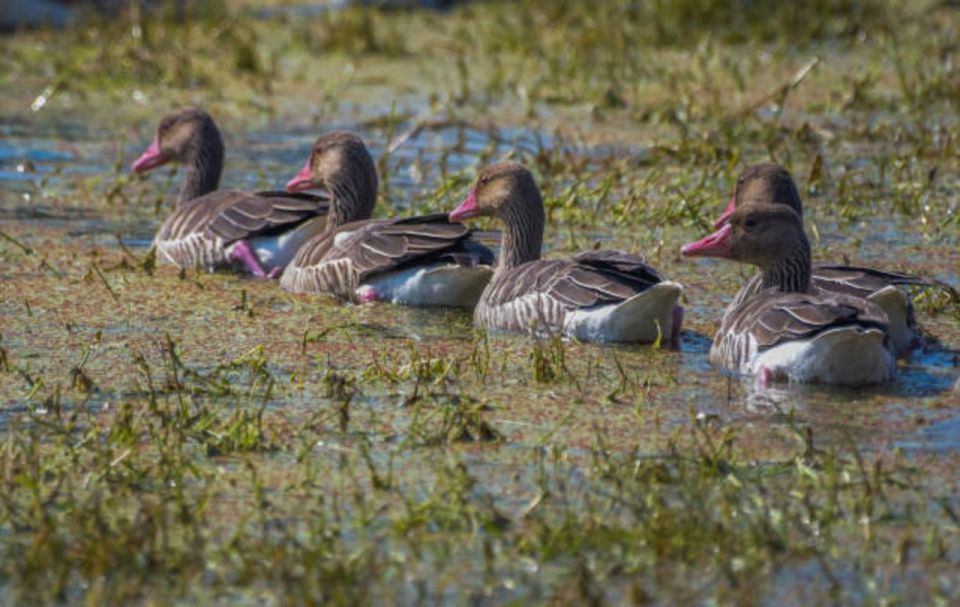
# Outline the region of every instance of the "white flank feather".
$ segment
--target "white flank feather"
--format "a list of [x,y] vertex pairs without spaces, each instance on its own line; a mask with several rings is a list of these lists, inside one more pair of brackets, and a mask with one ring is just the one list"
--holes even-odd
[[278,235],[251,238],[248,243],[256,255],[258,260],[265,271],[269,271],[275,268],[283,268],[288,265],[303,242],[309,230],[308,226],[309,222],[304,222],[295,229],[282,232]]
[[793,341],[773,347],[751,357],[740,371],[753,374],[760,373],[763,368],[768,369],[773,380],[803,383],[819,383],[850,386],[857,386],[881,383],[892,379],[896,368],[894,356],[885,343],[886,333],[880,329],[855,326],[846,326],[826,331],[809,340]]
[[358,287],[358,296],[363,300],[363,295],[371,290],[375,293],[377,300],[406,305],[425,306],[474,307],[492,275],[492,269],[488,266],[467,267],[450,264],[432,264],[377,276]]
[[587,309],[579,309],[568,312],[564,320],[564,334],[582,341],[603,342],[655,342],[659,338],[666,342],[670,340],[673,328],[673,311],[683,287],[677,283],[665,281],[655,285],[619,304],[600,306]]

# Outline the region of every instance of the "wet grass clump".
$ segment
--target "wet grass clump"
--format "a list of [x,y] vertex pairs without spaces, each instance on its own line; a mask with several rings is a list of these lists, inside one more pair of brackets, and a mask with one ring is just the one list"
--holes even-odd
[[[794,446],[760,463],[741,447],[737,430],[711,418],[686,421],[658,449],[638,444],[614,446],[604,432],[595,430],[588,448],[578,454],[558,441],[476,449],[456,444],[493,441],[489,412],[475,411],[487,431],[453,434],[447,413],[434,435],[452,439],[441,452],[417,430],[428,396],[412,406],[407,439],[399,440],[368,422],[355,430],[322,418],[342,398],[332,393],[309,410],[295,413],[234,401],[226,414],[206,396],[183,391],[175,381],[166,392],[130,394],[106,406],[78,400],[11,418],[0,448],[0,480],[7,489],[0,505],[8,596],[27,603],[78,599],[111,602],[214,598],[345,603],[366,600],[558,600],[566,603],[632,600],[762,602],[791,587],[791,575],[814,581],[794,590],[813,602],[884,596],[955,598],[947,581],[957,566],[956,506],[947,489],[931,487],[925,471],[898,456],[873,457],[816,446],[814,433],[798,428]],[[179,375],[170,360],[166,372],[143,367],[144,378]]]
[[[60,273],[29,271],[33,288],[15,299],[5,290],[3,313],[17,322],[4,328],[0,389],[8,400],[0,449],[2,577],[7,595],[18,602],[215,600],[284,602],[431,601],[605,603],[651,601],[777,602],[786,592],[813,603],[941,597],[946,604],[956,598],[952,577],[958,563],[955,457],[889,449],[888,442],[950,417],[950,395],[925,396],[909,418],[891,421],[903,399],[896,394],[799,393],[782,401],[754,397],[708,369],[691,374],[681,352],[587,346],[558,340],[473,334],[464,315],[378,307],[345,308],[324,300],[291,298],[257,281],[119,263],[127,254],[120,249],[97,257],[111,288],[84,278],[89,261],[70,259],[66,244],[45,251]],[[64,309],[64,296],[79,291],[78,305]],[[122,312],[135,305],[138,321]]]

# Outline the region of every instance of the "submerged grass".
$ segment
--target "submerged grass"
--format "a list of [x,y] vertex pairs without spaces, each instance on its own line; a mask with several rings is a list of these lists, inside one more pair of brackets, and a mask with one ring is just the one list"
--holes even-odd
[[[503,603],[950,604],[960,601],[960,529],[955,438],[956,374],[960,308],[947,290],[918,295],[917,307],[932,344],[892,388],[857,392],[794,389],[763,395],[708,368],[705,350],[737,268],[679,261],[677,243],[709,228],[742,165],[766,157],[787,164],[803,189],[816,256],[926,273],[957,286],[959,160],[954,142],[956,11],[946,4],[852,0],[834,3],[594,2],[473,2],[442,13],[354,8],[315,15],[218,4],[187,23],[134,10],[64,32],[22,32],[0,39],[0,130],[27,148],[50,136],[64,160],[21,160],[9,172],[34,179],[0,181],[0,484],[0,597],[15,603]],[[347,306],[284,294],[274,284],[159,266],[130,236],[150,233],[168,207],[163,194],[174,178],[132,179],[123,168],[162,112],[182,103],[203,103],[231,134],[228,177],[241,187],[274,187],[273,178],[299,165],[313,135],[335,125],[360,130],[377,150],[384,185],[379,214],[449,210],[481,165],[511,155],[532,167],[545,193],[552,253],[604,245],[643,251],[657,266],[686,285],[689,330],[678,350],[596,347],[554,339],[495,336],[474,332],[465,313]]]
[[[169,602],[174,600],[288,603],[429,602],[717,602],[729,604],[778,602],[788,592],[802,602],[868,602],[932,597],[946,604],[957,599],[955,574],[960,556],[955,456],[909,456],[861,436],[837,438],[835,423],[793,412],[759,417],[744,407],[743,387],[726,385],[711,373],[685,380],[708,390],[677,390],[680,354],[639,349],[604,349],[547,338],[539,340],[470,334],[463,314],[438,319],[413,341],[394,327],[416,326],[417,311],[383,308],[343,308],[321,300],[301,300],[304,312],[294,314],[270,284],[218,275],[181,278],[175,270],[118,263],[128,255],[119,249],[98,256],[114,292],[85,279],[85,261],[70,263],[69,243],[46,247],[63,274],[33,274],[29,310],[5,291],[3,351],[0,391],[8,401],[0,447],[1,576],[10,602]],[[858,411],[857,425],[884,424],[895,396],[840,404]],[[135,300],[140,321],[119,332],[113,314]],[[951,397],[929,400],[923,414],[934,420]],[[703,399],[714,390],[727,391],[728,407]],[[64,312],[62,297],[79,293],[83,302]],[[235,312],[238,291],[255,315]]]
[[[412,411],[410,442],[391,443],[370,428],[352,437],[311,424],[291,424],[282,413],[242,407],[225,419],[212,415],[201,398],[171,395],[128,400],[96,412],[83,404],[12,423],[1,446],[4,491],[0,516],[6,528],[2,569],[10,597],[27,603],[84,598],[95,602],[166,601],[179,596],[272,597],[280,602],[323,602],[455,600],[676,601],[764,602],[781,592],[779,575],[791,572],[818,580],[802,589],[801,602],[841,601],[893,595],[951,600],[959,550],[953,497],[928,485],[923,470],[894,455],[865,460],[861,455],[817,448],[810,433],[780,457],[757,463],[740,448],[736,430],[692,421],[679,428],[663,449],[624,445],[613,449],[604,433],[597,432],[588,451],[577,455],[559,444],[519,446],[480,461],[475,451],[449,448],[430,456],[415,427],[420,410]],[[270,444],[280,455],[270,461],[243,456],[263,449],[263,422],[279,435]],[[217,429],[230,436],[240,426],[245,437],[227,446]],[[484,439],[457,433],[455,441]]]

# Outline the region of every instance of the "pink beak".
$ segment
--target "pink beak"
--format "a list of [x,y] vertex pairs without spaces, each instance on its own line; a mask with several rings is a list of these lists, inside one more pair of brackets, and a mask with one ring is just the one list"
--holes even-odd
[[733,227],[728,223],[724,223],[718,230],[700,240],[683,246],[680,252],[685,256],[695,256],[728,258],[732,256],[732,241]]
[[729,202],[725,210],[721,216],[715,221],[714,227],[719,228],[727,222],[736,209],[736,194],[734,193],[731,197]]
[[480,213],[477,207],[476,194],[475,188],[472,188],[468,195],[458,207],[449,214],[449,221],[459,221],[478,216]]
[[168,159],[163,156],[159,143],[159,139],[157,136],[148,148],[132,165],[132,171],[139,173],[148,171],[167,163]]
[[292,192],[300,192],[316,188],[312,175],[310,158],[309,157],[303,167],[297,175],[287,182],[286,187],[287,191]]

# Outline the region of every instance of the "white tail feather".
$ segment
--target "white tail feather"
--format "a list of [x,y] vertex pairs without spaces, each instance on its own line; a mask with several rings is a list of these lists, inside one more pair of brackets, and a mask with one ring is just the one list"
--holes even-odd
[[568,312],[564,321],[564,334],[582,341],[607,342],[634,342],[649,343],[661,339],[666,342],[670,340],[673,329],[673,311],[683,287],[677,283],[665,281],[657,284],[621,303]]

